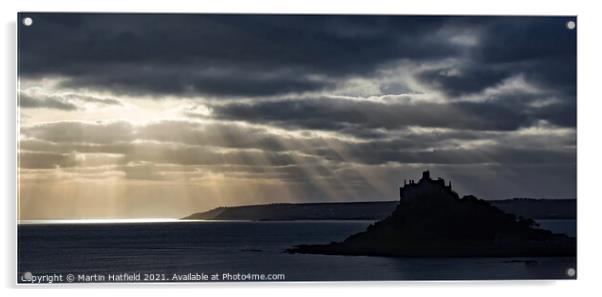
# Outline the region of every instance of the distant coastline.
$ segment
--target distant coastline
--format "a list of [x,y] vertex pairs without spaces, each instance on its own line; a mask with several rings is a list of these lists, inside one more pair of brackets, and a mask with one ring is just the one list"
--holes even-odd
[[[251,205],[215,208],[205,212],[198,212],[182,218],[179,220],[249,220],[253,221],[300,220],[377,220],[386,217],[397,207],[400,201],[377,201],[375,202],[344,202],[322,203],[283,203]],[[492,205],[507,213],[527,218],[538,219],[576,219],[576,199],[550,199],[514,198],[512,199],[487,201]]]

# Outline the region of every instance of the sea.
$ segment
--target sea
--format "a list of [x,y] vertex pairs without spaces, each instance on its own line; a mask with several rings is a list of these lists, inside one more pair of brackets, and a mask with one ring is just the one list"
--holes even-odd
[[[213,221],[103,222],[74,223],[18,224],[18,283],[124,282],[153,282],[256,281],[315,281],[476,280],[570,279],[576,278],[576,257],[514,257],[504,258],[482,257],[386,257],[289,254],[285,250],[293,245],[339,241],[354,233],[365,230],[371,221]],[[537,220],[542,228],[576,237],[576,220]]]

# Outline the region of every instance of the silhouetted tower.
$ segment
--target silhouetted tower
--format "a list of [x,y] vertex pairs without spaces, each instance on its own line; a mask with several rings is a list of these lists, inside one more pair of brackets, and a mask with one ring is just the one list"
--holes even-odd
[[421,181],[424,180],[430,180],[430,173],[427,169],[426,171],[423,171]]

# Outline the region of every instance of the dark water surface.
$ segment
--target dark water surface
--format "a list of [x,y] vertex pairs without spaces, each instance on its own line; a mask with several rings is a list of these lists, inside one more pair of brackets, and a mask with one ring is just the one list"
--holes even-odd
[[[318,280],[410,280],[503,279],[541,279],[572,278],[567,275],[567,269],[576,267],[576,259],[572,257],[520,258],[403,258],[287,254],[284,249],[297,244],[339,241],[356,232],[364,230],[371,221],[308,221],[286,222],[226,222],[205,221],[193,222],[106,224],[74,224],[18,225],[18,266],[19,280],[25,271],[34,274],[103,274],[120,273],[165,274],[168,279],[174,274],[201,273],[209,274],[222,273],[284,274],[287,281]],[[540,221],[541,227],[575,236],[575,220],[546,220]]]

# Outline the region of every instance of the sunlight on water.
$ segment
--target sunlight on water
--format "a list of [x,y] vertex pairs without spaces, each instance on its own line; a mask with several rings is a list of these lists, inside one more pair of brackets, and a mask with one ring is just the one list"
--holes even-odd
[[171,222],[175,222],[179,220],[175,218],[139,218],[137,219],[74,219],[52,220],[18,220],[18,224],[26,225],[31,224],[108,224],[131,223],[152,223]]

